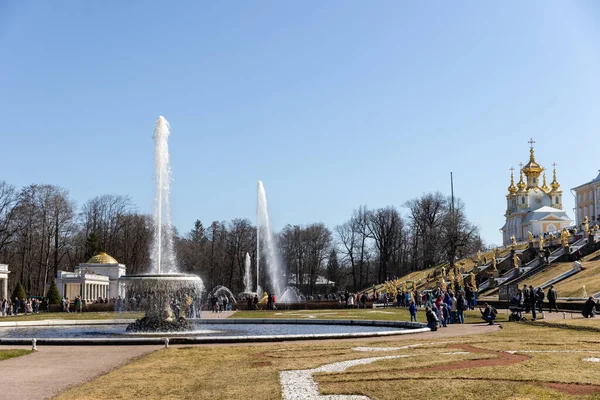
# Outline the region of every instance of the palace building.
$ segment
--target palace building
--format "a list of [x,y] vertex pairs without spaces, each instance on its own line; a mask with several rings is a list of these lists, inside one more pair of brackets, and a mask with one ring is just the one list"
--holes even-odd
[[117,260],[104,252],[100,252],[85,263],[80,264],[74,268],[74,272],[58,271],[56,282],[61,296],[70,298],[72,299],[79,295],[83,301],[93,301],[99,298],[116,298],[120,295],[119,290],[119,278],[126,274],[126,266],[117,262]]
[[587,218],[589,222],[600,220],[600,173],[595,179],[576,187],[571,190],[575,198],[575,205],[576,223],[578,226],[584,223],[585,218]]
[[506,220],[505,224],[501,229],[503,236],[503,245],[511,244],[511,236],[515,238],[517,242],[527,240],[529,232],[536,236],[561,230],[572,226],[572,221],[563,210],[562,197],[562,191],[556,175],[556,163],[553,164],[553,179],[548,187],[544,166],[543,167],[535,160],[534,141],[530,139],[530,156],[529,161],[525,166],[521,163],[519,173],[520,177],[519,181],[515,186],[514,179],[514,168],[511,168],[511,182],[508,188],[507,201],[507,207],[505,215]]

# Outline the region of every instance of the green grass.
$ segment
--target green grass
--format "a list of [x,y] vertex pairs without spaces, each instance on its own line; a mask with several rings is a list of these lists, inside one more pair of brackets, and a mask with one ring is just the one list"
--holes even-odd
[[2,361],[10,358],[17,357],[29,354],[33,351],[29,350],[15,349],[12,349],[8,350],[0,350],[0,361]]
[[143,317],[143,313],[139,312],[125,312],[121,313],[113,312],[99,312],[77,313],[61,313],[56,313],[23,314],[16,316],[11,316],[3,318],[0,318],[0,322],[23,321],[34,321],[55,319],[68,320],[93,320],[116,319],[135,319]]
[[[248,318],[301,319],[346,319],[369,320],[398,321],[410,321],[410,314],[406,308],[381,308],[377,309],[342,309],[320,310],[260,311],[238,311],[229,318]],[[478,310],[465,312],[465,323],[483,323]],[[497,322],[506,322],[509,316],[501,309],[497,317]],[[420,308],[417,313],[417,317],[420,322],[425,322],[425,310]]]

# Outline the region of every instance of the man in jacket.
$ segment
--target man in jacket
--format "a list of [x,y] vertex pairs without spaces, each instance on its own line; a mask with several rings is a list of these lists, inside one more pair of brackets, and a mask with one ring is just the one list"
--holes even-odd
[[484,303],[485,308],[483,311],[481,308],[479,309],[481,313],[482,317],[489,325],[493,325],[497,314],[497,312],[495,308],[487,303]]
[[594,317],[597,311],[596,310],[596,304],[593,297],[590,296],[587,301],[583,304],[582,314],[585,318]]
[[523,286],[522,292],[524,305],[525,305],[525,313],[529,313],[530,309],[530,298],[531,294],[529,289],[525,283]]
[[543,311],[543,303],[545,296],[545,294],[541,288],[542,287],[538,287],[535,293],[536,304],[540,313],[544,312]]
[[547,296],[549,303],[549,312],[552,312],[553,308],[557,312],[559,312],[557,306],[556,302],[557,298],[557,293],[555,289],[554,290],[554,285],[551,285],[548,291]]
[[534,290],[532,285],[530,285],[528,289],[529,295],[526,304],[528,304],[532,314],[532,320],[535,321],[536,319],[536,298]]

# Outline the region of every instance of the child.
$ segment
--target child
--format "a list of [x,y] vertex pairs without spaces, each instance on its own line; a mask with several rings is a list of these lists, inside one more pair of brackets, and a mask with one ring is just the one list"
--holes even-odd
[[417,309],[416,305],[414,301],[411,301],[409,308],[411,322],[418,322],[417,319]]

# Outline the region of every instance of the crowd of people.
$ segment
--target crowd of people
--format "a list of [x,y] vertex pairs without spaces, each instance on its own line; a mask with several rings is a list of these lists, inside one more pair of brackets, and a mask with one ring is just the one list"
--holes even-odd
[[[40,301],[36,298],[20,299],[16,297],[12,300],[12,302],[10,298],[3,298],[0,304],[0,309],[2,317],[14,315],[25,314],[35,314],[39,313],[40,309]],[[47,299],[41,301],[44,311],[47,307]]]

